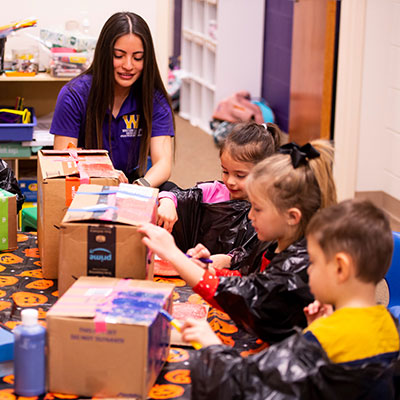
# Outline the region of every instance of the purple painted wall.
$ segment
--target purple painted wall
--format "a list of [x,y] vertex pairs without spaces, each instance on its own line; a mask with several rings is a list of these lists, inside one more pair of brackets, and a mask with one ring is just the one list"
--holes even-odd
[[275,114],[276,120],[281,129],[287,132],[289,123],[290,83],[291,55],[292,39],[293,9],[293,2],[290,0],[266,0],[265,22],[264,45],[263,77],[262,84],[262,96],[269,104]]
[[172,56],[175,57],[179,57],[181,53],[181,40],[182,18],[182,0],[174,0],[174,24],[173,45],[173,52]]

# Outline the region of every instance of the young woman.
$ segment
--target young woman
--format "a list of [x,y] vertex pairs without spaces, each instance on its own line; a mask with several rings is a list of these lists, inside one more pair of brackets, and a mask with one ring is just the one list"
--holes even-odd
[[[135,182],[142,185],[157,187],[164,183],[170,177],[172,161],[172,138],[174,134],[174,121],[169,98],[161,79],[156,61],[152,37],[147,23],[138,15],[128,12],[120,12],[111,16],[102,28],[96,47],[92,64],[86,71],[63,87],[58,97],[50,132],[55,135],[54,149],[64,149],[71,141],[74,145],[88,149],[97,148],[108,150],[115,168],[120,171],[120,182]],[[147,171],[148,155],[151,159],[151,167]]]

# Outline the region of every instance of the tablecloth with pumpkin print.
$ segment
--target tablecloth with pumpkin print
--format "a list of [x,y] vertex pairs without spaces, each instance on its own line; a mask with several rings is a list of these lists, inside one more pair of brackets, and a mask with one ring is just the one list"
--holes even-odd
[[[57,282],[53,280],[43,279],[37,243],[37,237],[35,233],[18,233],[18,249],[12,252],[0,252],[0,324],[12,329],[19,323],[21,310],[27,307],[38,309],[40,322],[45,325],[46,311],[58,300]],[[168,359],[155,384],[149,393],[149,399],[190,399],[190,379],[189,362],[192,352],[196,351],[191,348],[171,346]],[[266,347],[266,344],[238,329],[226,314],[212,308],[208,311],[208,320],[214,330],[225,344],[241,349],[244,356],[257,352]],[[172,283],[176,285],[174,296],[174,301],[181,302],[198,303],[204,301],[187,286],[183,280],[178,277],[154,276],[155,281]],[[14,394],[13,387],[14,376],[10,375],[0,378],[0,400],[28,399]],[[83,397],[53,393],[49,393],[38,397],[29,397],[29,399],[45,400],[56,399],[79,399]]]

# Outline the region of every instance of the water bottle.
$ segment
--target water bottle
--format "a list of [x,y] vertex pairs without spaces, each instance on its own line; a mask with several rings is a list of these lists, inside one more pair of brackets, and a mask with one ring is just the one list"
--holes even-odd
[[25,309],[21,312],[22,320],[22,324],[14,328],[14,376],[15,380],[14,389],[16,394],[28,397],[42,395],[45,391],[45,328],[38,323],[38,311],[35,309]]

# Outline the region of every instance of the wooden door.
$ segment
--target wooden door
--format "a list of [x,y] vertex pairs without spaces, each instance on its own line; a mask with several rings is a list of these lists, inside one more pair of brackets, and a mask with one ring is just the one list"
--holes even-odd
[[331,123],[333,116],[333,90],[335,74],[335,49],[337,0],[297,0],[294,5],[292,47],[289,124],[289,132],[290,140],[302,145],[311,140],[317,138],[329,139],[331,135]]

